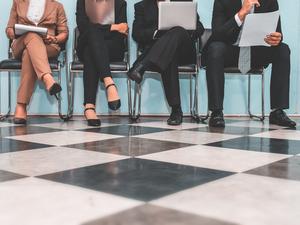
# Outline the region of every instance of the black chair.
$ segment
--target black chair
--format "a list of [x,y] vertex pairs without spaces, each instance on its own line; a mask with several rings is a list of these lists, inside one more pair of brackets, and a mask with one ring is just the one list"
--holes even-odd
[[[251,119],[252,118],[256,118],[260,120],[260,121],[264,121],[265,119],[265,100],[264,95],[265,75],[265,69],[267,66],[263,67],[253,68],[248,72],[246,76],[248,76],[248,113]],[[257,75],[261,76],[261,101],[262,107],[261,116],[256,115],[252,114],[251,109],[251,79],[253,75]],[[205,29],[205,31],[201,39],[202,40],[202,44],[201,53],[202,53],[204,48],[212,34],[212,30],[210,29]],[[225,74],[235,74],[240,75],[241,73],[238,67],[228,67],[224,69]],[[202,65],[201,60],[201,55],[200,58],[200,68],[206,70],[205,66]],[[204,119],[207,120],[209,117],[209,111]]]
[[[8,59],[6,59],[0,62],[0,72],[8,72],[8,108],[7,113],[1,116],[0,120],[4,120],[10,116],[11,112],[11,77],[13,72],[20,72],[22,64],[21,60],[14,59],[12,55],[11,43],[12,43],[10,40],[9,44],[8,55]],[[58,77],[58,82],[61,86],[61,76],[63,68],[65,68],[66,72],[66,76],[68,73],[66,64],[67,60],[67,54],[66,50],[65,45],[61,45],[61,51],[60,56],[54,59],[49,59],[50,69],[51,67],[52,72],[57,73]],[[68,116],[63,114],[62,111],[62,106],[61,108],[62,102],[61,95],[59,92],[58,97],[59,97],[58,104],[58,113],[61,119],[66,120],[64,121],[68,120]]]
[[[73,51],[73,61],[70,63],[69,68],[70,75],[69,80],[69,104],[70,102],[68,115],[70,118],[73,116],[74,102],[74,76],[79,74],[83,72],[84,66],[82,62],[80,62],[80,61],[77,54],[76,49],[78,42],[79,32],[78,28],[75,28],[74,32]],[[122,73],[127,74],[127,73],[129,69],[130,58],[129,53],[129,38],[125,38],[125,53],[124,60],[120,62],[112,62],[110,65],[111,71],[113,74],[117,74]],[[131,97],[131,83],[128,78],[127,80],[128,98],[128,106],[130,116],[131,114],[131,107],[132,109],[131,102],[132,102]]]
[[[199,41],[201,40],[197,40],[195,41],[196,51],[196,55],[197,63],[195,64],[186,65],[182,66],[179,66],[178,69],[180,75],[187,75],[189,76],[190,84],[190,113],[193,119],[198,123],[202,121],[204,119],[199,115],[198,110],[198,75],[200,66],[199,62],[200,52],[200,45]],[[134,98],[132,113],[131,120],[135,121],[139,119],[141,115],[141,98],[142,88],[141,84],[135,84],[134,93]],[[138,58],[142,53],[142,49],[138,45],[137,56]],[[146,71],[146,73],[155,74],[157,74],[157,72],[150,71]],[[194,81],[194,91],[193,88],[193,79]]]

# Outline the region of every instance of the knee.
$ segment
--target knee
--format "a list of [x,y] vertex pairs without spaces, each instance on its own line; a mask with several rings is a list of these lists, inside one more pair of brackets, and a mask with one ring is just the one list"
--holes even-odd
[[276,55],[275,53],[274,55],[281,60],[290,60],[291,51],[288,45],[284,43],[281,43],[279,46],[275,47],[276,51]]
[[186,37],[184,36],[189,35],[187,30],[180,26],[177,26],[173,28],[168,32],[171,33],[173,35],[180,37]]
[[31,32],[28,32],[30,33],[25,34],[24,43],[27,44],[32,41],[37,42],[43,42],[43,40],[41,36],[35,33]]
[[227,45],[225,43],[221,42],[212,42],[212,44],[211,42],[207,48],[207,55],[209,59],[218,59],[222,58],[223,60],[227,47]]

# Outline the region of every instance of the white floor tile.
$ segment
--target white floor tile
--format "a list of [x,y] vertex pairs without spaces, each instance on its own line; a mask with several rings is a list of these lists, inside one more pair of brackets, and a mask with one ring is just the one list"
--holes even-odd
[[104,193],[92,191],[81,188],[33,178],[27,178],[10,182],[5,182],[0,184],[0,224],[5,225],[79,225],[91,220],[100,218],[106,216],[140,205],[141,203],[137,201],[111,195]]
[[299,225],[300,211],[300,182],[245,174],[238,174],[222,179],[166,197],[153,202],[154,204],[175,209],[210,217],[235,223],[241,225]]
[[[84,129],[93,128],[88,126],[86,121],[84,120],[80,120],[78,121],[60,122],[54,123],[38,124],[32,125],[34,126],[50,128],[60,129],[65,130],[75,130]],[[102,122],[101,127],[116,126],[116,124],[103,123]]]
[[296,140],[300,140],[300,131],[296,130],[289,130],[283,129],[285,130],[277,130],[268,132],[264,132],[259,134],[252,135],[250,135],[254,137],[269,138],[279,139]]
[[149,127],[159,128],[170,129],[178,130],[187,129],[191,129],[200,127],[204,127],[208,126],[205,124],[187,123],[182,123],[181,125],[177,126],[171,126],[167,124],[167,120],[163,120],[165,121],[149,122],[142,123],[132,124],[136,126]]
[[232,135],[217,133],[198,132],[196,131],[179,131],[175,130],[177,131],[168,131],[156,133],[141,135],[137,136],[140,138],[145,138],[159,140],[178,142],[184,143],[199,144],[204,144],[216,142],[236,138],[241,136],[236,135]]
[[36,176],[43,175],[76,168],[106,163],[114,161],[121,160],[127,158],[123,156],[109,154],[75,149],[59,147],[50,147],[52,148],[38,149],[34,150],[0,154],[0,170],[8,171],[28,176]]
[[226,149],[207,146],[198,145],[189,147],[172,150],[143,156],[139,157],[140,158],[159,161],[180,164],[206,168],[226,171],[233,172],[242,172],[256,168],[277,161],[287,158],[292,156],[278,154],[266,153],[246,151],[230,149]]
[[8,137],[11,139],[24,141],[38,143],[51,145],[58,146],[69,145],[88,142],[104,140],[116,138],[118,138],[122,136],[104,134],[98,133],[89,132],[77,131],[62,131],[60,132],[54,132],[50,133],[38,134],[27,135]]

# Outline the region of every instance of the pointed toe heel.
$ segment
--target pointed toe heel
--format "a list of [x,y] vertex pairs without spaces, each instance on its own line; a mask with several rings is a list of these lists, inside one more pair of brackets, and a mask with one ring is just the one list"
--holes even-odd
[[[118,110],[121,106],[121,100],[119,99],[120,100],[117,100],[109,102],[108,103],[109,110],[110,109],[114,111]],[[113,86],[117,88],[115,84],[111,84],[106,87],[106,91],[111,87]]]
[[[100,127],[101,125],[101,120],[99,119],[88,119],[85,115],[86,121],[87,119],[88,126],[95,127]],[[86,108],[84,111],[84,113],[89,110],[94,110],[92,111],[96,112],[95,108]]]

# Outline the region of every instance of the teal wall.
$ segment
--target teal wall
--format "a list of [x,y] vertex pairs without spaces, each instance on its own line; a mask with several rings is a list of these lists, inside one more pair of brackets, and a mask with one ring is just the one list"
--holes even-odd
[[[300,1],[296,0],[279,0],[282,18],[284,37],[284,41],[289,44],[292,51],[291,99],[291,107],[289,111],[290,114],[300,114],[299,90],[300,78],[299,74],[300,24]],[[226,78],[225,105],[225,114],[237,114],[242,115],[246,114],[247,94],[247,78],[240,76],[228,75]],[[148,114],[163,114],[168,113],[168,109],[160,80],[154,75],[143,84],[142,107],[143,113]],[[38,84],[35,93],[29,108],[29,113],[34,114],[55,114],[57,110],[57,104],[53,99],[48,97],[42,86]],[[6,58],[7,52],[8,42],[4,33],[12,1],[13,0],[1,0],[0,7],[0,30],[2,34],[0,37],[0,60]],[[199,13],[202,21],[206,27],[210,27],[211,16],[212,12],[213,0],[198,0],[199,6]],[[75,92],[75,114],[82,114],[83,91],[82,78],[80,75],[75,81],[76,85]],[[204,113],[206,111],[207,99],[205,79],[205,72],[202,70],[199,76],[200,92],[200,111]],[[76,0],[59,0],[65,5],[65,9],[69,19],[69,26],[72,31],[75,26],[75,16]],[[123,75],[118,75],[116,79],[122,99],[123,106],[120,113],[127,114],[127,104],[126,80]],[[253,83],[253,112],[260,112],[260,79],[256,76]],[[181,93],[184,112],[188,112],[189,104],[188,87],[188,79],[181,79]],[[7,97],[7,74],[1,73],[0,81],[1,83],[1,110],[4,111],[7,104],[6,95]],[[108,112],[105,94],[102,86],[98,99],[98,108],[101,113],[107,114]],[[267,69],[266,84],[266,94],[267,103],[266,107],[269,112],[269,101],[270,69]],[[15,94],[18,86],[19,78],[19,74],[13,74],[13,109],[15,104]],[[129,23],[131,26],[133,19],[133,6],[136,0],[128,0],[128,11]],[[134,59],[136,46],[133,41],[130,46],[132,62]],[[71,56],[71,45],[73,38],[72,32],[68,44],[69,56]],[[67,110],[65,91],[63,97],[63,109]]]

